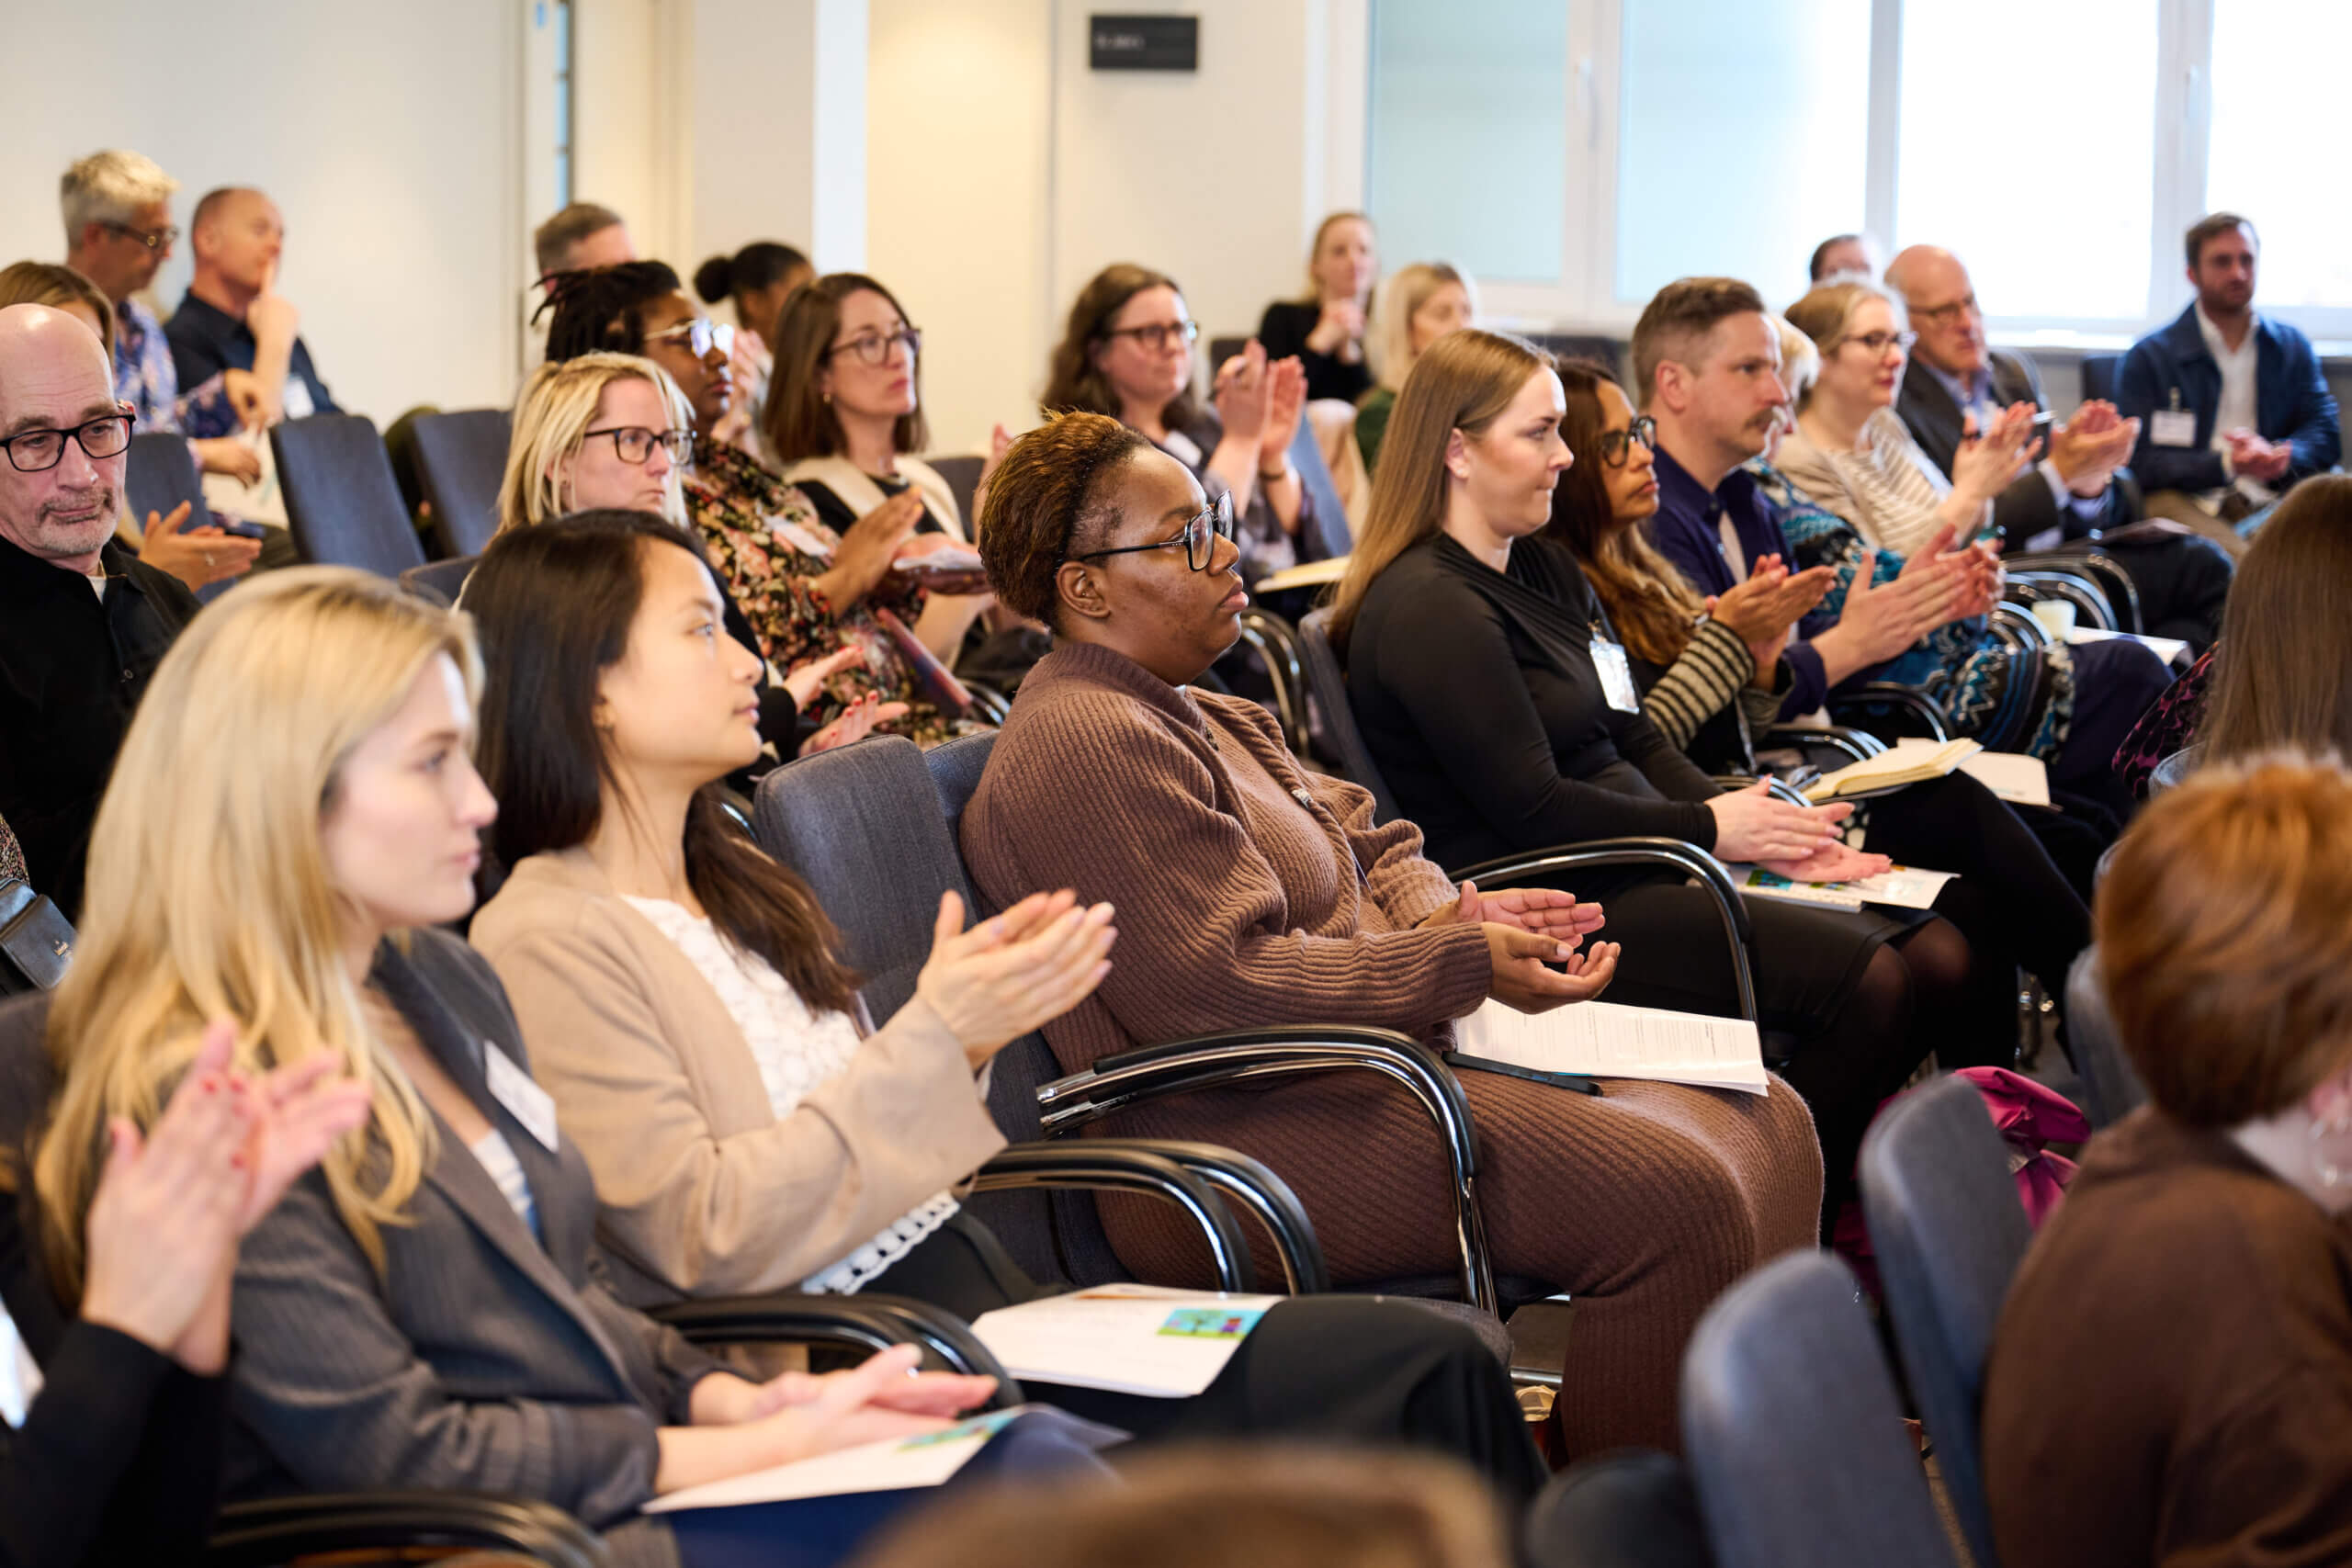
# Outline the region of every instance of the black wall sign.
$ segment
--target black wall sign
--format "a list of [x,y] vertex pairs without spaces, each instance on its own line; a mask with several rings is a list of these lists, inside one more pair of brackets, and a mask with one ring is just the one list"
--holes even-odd
[[1090,16],[1090,64],[1094,70],[1196,72],[1198,68],[1198,17],[1170,15],[1097,15]]

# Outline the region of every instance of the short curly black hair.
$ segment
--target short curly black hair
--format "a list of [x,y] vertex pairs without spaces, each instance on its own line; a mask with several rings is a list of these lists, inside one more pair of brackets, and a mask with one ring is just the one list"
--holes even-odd
[[1021,615],[1052,626],[1056,623],[1057,571],[1081,544],[1091,547],[1114,524],[1116,511],[1099,499],[1103,480],[1140,453],[1153,449],[1146,437],[1115,419],[1091,412],[1061,413],[1014,442],[991,477],[977,530],[990,586],[1001,602]]

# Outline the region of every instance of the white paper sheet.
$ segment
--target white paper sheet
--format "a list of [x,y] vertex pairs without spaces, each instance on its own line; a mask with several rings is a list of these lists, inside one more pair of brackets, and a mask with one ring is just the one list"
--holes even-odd
[[1543,1071],[1645,1079],[1763,1094],[1769,1088],[1757,1026],[1746,1021],[1591,1001],[1564,1006],[1541,1014],[1526,1014],[1492,998],[1455,1026],[1460,1049],[1467,1054]]
[[2183,640],[2133,634],[2077,626],[2067,632],[2064,639],[2069,646],[2120,638],[2137,641],[2147,647],[2170,667],[2188,651],[2189,645]]
[[1865,903],[1905,908],[1930,908],[1944,885],[1959,874],[1895,865],[1879,875],[1837,883],[1795,883],[1754,864],[1724,862],[1726,871],[1743,893],[1856,910]]
[[1214,1381],[1265,1310],[1283,1298],[1114,1284],[1057,1295],[984,1314],[971,1324],[975,1334],[1013,1377],[1152,1397],[1187,1397],[1203,1392]]
[[1026,1404],[973,1417],[938,1433],[878,1441],[665,1495],[647,1502],[640,1511],[649,1514],[752,1505],[863,1493],[936,1486],[954,1477],[999,1431],[1017,1419],[1055,1422],[1097,1449],[1125,1439],[1127,1434],[1080,1420],[1049,1406]]
[[[2049,807],[2051,803],[2047,770],[2041,760],[2030,754],[2001,752],[1979,750],[1960,764],[1959,771],[1975,778],[1996,795],[2008,803]],[[1938,742],[1922,738],[1904,738],[1894,742],[1892,750],[1927,753],[1938,749]]]

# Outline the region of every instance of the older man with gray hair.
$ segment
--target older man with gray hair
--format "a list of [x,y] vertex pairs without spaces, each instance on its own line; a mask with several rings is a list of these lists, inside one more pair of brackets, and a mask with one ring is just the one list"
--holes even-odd
[[103,345],[87,325],[71,314],[41,305],[0,309],[0,813],[20,841],[33,884],[72,919],[79,912],[90,831],[119,745],[153,671],[198,604],[180,581],[142,563],[115,540],[131,423],[130,407],[116,397]]
[[[249,375],[221,375],[183,392],[166,335],[152,309],[135,296],[150,288],[162,263],[171,255],[181,231],[171,220],[170,199],[179,184],[151,160],[134,152],[109,149],[83,158],[67,169],[61,182],[61,206],[66,234],[66,263],[90,279],[114,306],[113,387],[145,433],[180,433],[199,422],[232,429],[249,409],[257,409],[256,384]],[[223,434],[191,442],[202,468],[252,481],[262,477],[259,457],[249,446]]]

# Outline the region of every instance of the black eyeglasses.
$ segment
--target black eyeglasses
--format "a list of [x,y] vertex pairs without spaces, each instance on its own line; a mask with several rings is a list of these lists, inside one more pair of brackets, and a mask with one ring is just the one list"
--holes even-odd
[[1096,559],[1114,555],[1166,549],[1181,546],[1185,549],[1188,568],[1196,572],[1207,570],[1215,558],[1215,539],[1232,539],[1236,528],[1230,493],[1226,491],[1189,520],[1181,535],[1156,543],[1089,552],[1070,558],[1079,560]]
[[1972,292],[1956,300],[1928,308],[1913,308],[1909,313],[1914,321],[1926,321],[1939,326],[1958,319],[1963,314],[1970,316],[1982,316],[1982,310],[1976,296]]
[[28,430],[0,441],[16,470],[23,472],[40,472],[54,468],[62,460],[69,436],[79,443],[87,457],[99,460],[119,455],[127,450],[135,417],[125,412],[98,417],[69,429],[47,428]]
[[1188,345],[1197,341],[1201,328],[1196,321],[1187,320],[1180,322],[1161,323],[1110,330],[1103,334],[1107,339],[1131,335],[1141,345],[1153,352],[1161,352],[1167,347],[1173,334]]
[[842,343],[831,345],[827,351],[827,358],[847,352],[865,365],[878,367],[887,363],[892,345],[903,344],[910,360],[920,355],[922,335],[920,329],[909,325],[888,333],[865,333]]
[[1624,467],[1629,458],[1632,446],[1635,443],[1651,451],[1656,451],[1656,420],[1650,416],[1643,415],[1634,418],[1627,429],[1604,431],[1599,438],[1599,453],[1603,463],[1612,468]]
[[123,224],[108,222],[101,225],[106,230],[118,235],[135,240],[152,251],[161,252],[172,246],[183,232],[178,227],[168,225],[153,231],[141,231]]
[[1860,344],[1872,356],[1883,356],[1890,347],[1898,347],[1907,355],[1916,341],[1917,333],[1908,331],[1897,332],[1883,330],[1849,337],[1836,346],[1841,347],[1848,344]]
[[666,450],[675,466],[685,467],[691,464],[694,437],[692,432],[673,429],[656,432],[644,427],[629,426],[583,432],[582,441],[598,436],[612,438],[617,457],[624,462],[641,466],[649,461],[653,450],[657,446]]

